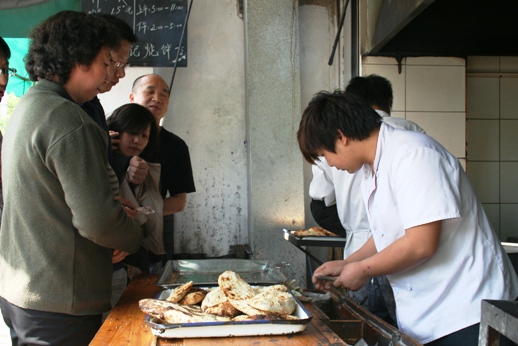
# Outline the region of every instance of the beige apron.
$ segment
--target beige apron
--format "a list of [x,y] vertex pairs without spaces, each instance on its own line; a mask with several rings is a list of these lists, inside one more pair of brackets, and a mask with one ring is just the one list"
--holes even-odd
[[149,167],[148,173],[142,184],[136,186],[133,192],[125,179],[121,185],[119,194],[137,206],[146,206],[151,208],[156,212],[146,215],[139,211],[133,220],[141,225],[145,225],[146,234],[142,244],[146,249],[158,255],[166,254],[163,239],[163,199],[159,190],[160,174],[161,166],[157,163],[148,163]]

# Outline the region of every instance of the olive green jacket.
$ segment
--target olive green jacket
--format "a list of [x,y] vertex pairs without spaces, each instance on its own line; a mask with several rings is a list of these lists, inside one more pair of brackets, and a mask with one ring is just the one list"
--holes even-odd
[[107,159],[107,135],[69,96],[61,85],[45,80],[37,83],[21,98],[10,119],[4,135],[2,151],[2,175],[4,199],[4,207],[0,233],[0,295],[12,304],[23,308],[76,315],[98,314],[110,310],[112,271],[112,248],[134,253],[142,243],[143,230],[125,214],[120,203],[114,199],[118,190],[118,181]]

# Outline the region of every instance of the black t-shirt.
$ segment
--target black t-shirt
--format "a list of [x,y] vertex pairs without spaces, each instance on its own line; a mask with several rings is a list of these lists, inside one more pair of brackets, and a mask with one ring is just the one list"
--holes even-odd
[[167,194],[174,195],[181,193],[186,193],[195,192],[195,187],[188,147],[182,139],[176,135],[162,127],[161,128],[159,138],[159,162],[161,165],[160,188],[162,196],[165,198]]

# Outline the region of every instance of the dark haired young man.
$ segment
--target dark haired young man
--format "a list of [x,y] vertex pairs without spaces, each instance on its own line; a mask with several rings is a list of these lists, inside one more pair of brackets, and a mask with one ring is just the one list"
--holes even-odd
[[[340,91],[317,93],[304,110],[297,135],[302,154],[308,162],[313,163],[321,156],[325,157],[330,166],[353,173],[359,171],[362,176],[361,191],[372,233],[365,245],[344,260],[327,262],[314,272],[313,281],[318,290],[332,285],[358,290],[372,277],[386,275],[393,289],[397,307],[398,328],[423,344],[440,345],[478,345],[481,299],[514,300],[518,295],[518,279],[510,261],[492,227],[459,161],[437,142],[425,134],[397,129],[383,122],[381,118],[367,103],[355,96]],[[318,275],[338,276],[334,283],[319,281]]]
[[[309,194],[312,198],[311,205],[311,212],[316,222],[323,227],[333,231],[342,229],[347,239],[344,249],[344,258],[346,258],[365,244],[371,235],[371,230],[360,190],[361,180],[361,173],[357,172],[352,174],[329,166],[324,157],[320,157],[312,167],[313,177],[309,187]],[[424,133],[423,129],[416,124],[408,120],[390,116],[393,100],[393,92],[391,82],[382,76],[374,75],[351,78],[346,88],[346,92],[356,95],[368,102],[371,107],[381,116],[383,121],[394,127]],[[356,291],[349,291],[349,296],[357,303],[392,325],[397,326],[396,309],[392,289],[385,276],[372,278],[364,287]]]

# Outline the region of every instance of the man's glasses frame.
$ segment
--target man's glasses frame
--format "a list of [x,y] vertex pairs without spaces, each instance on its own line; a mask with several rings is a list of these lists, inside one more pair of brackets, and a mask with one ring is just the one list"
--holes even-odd
[[117,68],[126,70],[130,65],[130,63],[116,62],[115,61],[114,66]]
[[9,77],[16,75],[17,71],[15,68],[0,68],[0,73],[4,75],[4,76],[8,78]]
[[110,61],[115,67],[116,68],[126,70],[130,65],[130,63],[126,62],[127,63],[119,62],[114,61],[110,56]]

